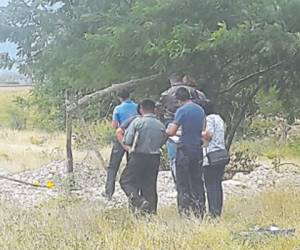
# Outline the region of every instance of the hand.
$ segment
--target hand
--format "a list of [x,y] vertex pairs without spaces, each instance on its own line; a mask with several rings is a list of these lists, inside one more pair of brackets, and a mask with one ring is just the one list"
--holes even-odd
[[127,145],[124,145],[123,143],[122,147],[123,147],[125,151],[129,152],[131,149],[131,147]]
[[209,133],[208,131],[203,131],[202,134],[202,138],[207,141],[209,141],[210,138]]

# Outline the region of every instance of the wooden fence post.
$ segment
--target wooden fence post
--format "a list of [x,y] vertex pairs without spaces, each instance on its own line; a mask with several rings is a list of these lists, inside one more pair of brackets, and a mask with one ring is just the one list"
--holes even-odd
[[66,135],[66,160],[67,172],[69,173],[73,173],[73,163],[72,144],[72,114],[67,109],[68,105],[71,103],[70,100],[70,91],[68,90],[66,90],[65,95],[65,100],[66,110],[65,117]]

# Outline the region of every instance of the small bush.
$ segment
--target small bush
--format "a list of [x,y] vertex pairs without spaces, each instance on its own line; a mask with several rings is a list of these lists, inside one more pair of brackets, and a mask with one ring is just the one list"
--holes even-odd
[[39,146],[44,144],[47,140],[47,138],[43,136],[31,136],[30,139],[31,144],[35,145],[39,145]]
[[75,147],[79,149],[85,149],[90,147],[92,142],[90,141],[89,137],[91,136],[94,141],[95,141],[97,145],[107,145],[111,143],[115,138],[115,132],[111,127],[110,122],[106,120],[102,120],[91,124],[86,123],[86,124],[79,123],[79,122],[75,124],[74,129],[74,137]]
[[19,130],[27,128],[26,127],[26,116],[22,112],[17,109],[9,113],[9,127],[13,129]]
[[248,173],[252,172],[253,170],[259,166],[257,160],[258,157],[255,153],[251,152],[249,148],[241,148],[234,150],[231,154],[231,159],[229,164],[226,168],[225,172],[224,179],[231,179],[235,174],[239,172]]
[[261,117],[255,117],[247,129],[246,136],[252,138],[258,138],[270,136],[274,136],[276,132],[276,125],[276,121],[273,119],[269,119]]

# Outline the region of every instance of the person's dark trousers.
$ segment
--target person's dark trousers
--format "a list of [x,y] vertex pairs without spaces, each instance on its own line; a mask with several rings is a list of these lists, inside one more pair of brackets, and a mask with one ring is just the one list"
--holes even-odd
[[110,159],[109,164],[107,170],[107,175],[105,189],[105,194],[109,197],[111,198],[114,193],[115,189],[115,181],[118,170],[119,170],[122,159],[125,153],[125,151],[121,144],[116,140],[113,143],[113,147],[112,147]]
[[203,155],[201,148],[193,150],[188,150],[182,146],[177,147],[176,164],[176,175],[177,199],[178,209],[180,215],[186,215],[188,216],[192,214],[197,217],[203,217],[205,210],[205,195],[203,179],[202,177],[203,173],[203,169],[202,165]]
[[223,194],[222,181],[223,179],[225,166],[224,165],[220,165],[218,166],[210,166],[204,167],[204,178],[207,195],[209,209],[209,213],[211,217],[216,217],[220,216],[222,212],[223,202]]
[[121,187],[129,199],[129,206],[131,209],[133,211],[140,208],[144,201],[148,202],[147,208],[145,208],[143,212],[152,214],[156,214],[157,210],[157,203],[158,199],[157,194],[157,178],[159,169],[160,161],[160,155],[143,154],[134,153],[130,154],[128,163],[121,175],[120,182]]

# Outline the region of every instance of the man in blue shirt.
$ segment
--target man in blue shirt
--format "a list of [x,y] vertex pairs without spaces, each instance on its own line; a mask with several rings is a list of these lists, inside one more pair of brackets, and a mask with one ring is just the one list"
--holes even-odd
[[202,168],[203,154],[201,146],[202,144],[202,140],[201,135],[205,125],[205,114],[203,109],[197,104],[194,104],[187,89],[183,87],[177,89],[175,96],[182,106],[176,111],[174,120],[165,132],[170,136],[176,135],[178,129],[181,128],[182,132],[179,144],[177,148],[176,161],[176,184],[178,196],[177,198],[179,213],[182,215],[190,215],[191,211],[196,217],[202,217],[205,209],[205,200],[204,187],[202,177]]
[[[195,79],[188,75],[173,73],[169,77],[170,88],[163,92],[157,105],[158,113],[160,114],[161,118],[167,127],[174,119],[175,112],[179,107],[175,94],[178,88],[184,87],[188,90],[190,95],[193,102],[199,104],[205,101],[206,97],[204,93],[200,91],[196,88],[196,83]],[[176,155],[177,141],[172,140],[175,138],[170,138],[167,142],[168,159],[171,171],[175,182],[176,182],[176,166],[175,168]]]
[[[115,139],[113,143],[109,164],[107,170],[107,178],[105,188],[103,195],[107,197],[109,200],[111,199],[115,189],[115,182],[116,176],[118,171],[123,157],[125,153],[125,150],[121,144]],[[121,90],[117,95],[121,103],[120,105],[116,106],[113,112],[112,126],[116,131],[120,125],[131,117],[137,115],[137,104],[133,102],[130,98],[130,93],[126,90]]]

